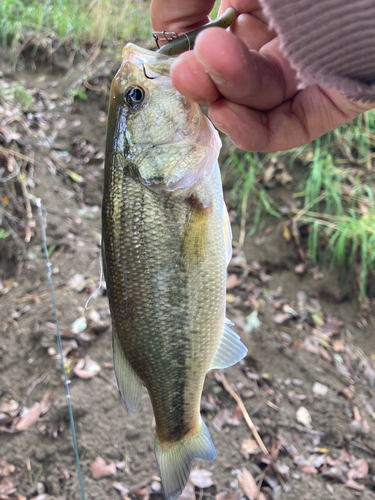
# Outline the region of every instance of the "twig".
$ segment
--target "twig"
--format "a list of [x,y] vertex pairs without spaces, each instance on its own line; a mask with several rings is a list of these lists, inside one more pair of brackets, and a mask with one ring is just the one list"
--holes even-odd
[[4,154],[8,154],[13,155],[29,163],[36,164],[38,165],[38,162],[37,162],[33,159],[20,153],[17,151],[7,148],[0,146],[0,151],[4,153]]
[[375,450],[367,447],[361,444],[354,441],[351,441],[350,444],[351,445],[373,456],[375,456]]
[[245,241],[246,233],[246,216],[249,191],[247,191],[244,196],[242,201],[241,208],[241,213],[240,230],[240,234],[237,248],[240,249],[243,247]]
[[253,435],[259,447],[269,461],[278,477],[281,483],[281,484],[285,484],[281,473],[275,465],[269,452],[259,434],[254,424],[247,411],[241,398],[231,386],[223,373],[219,373],[221,382],[224,388],[232,397],[236,401],[242,412],[245,420]]
[[35,386],[42,382],[48,375],[50,373],[50,369],[47,369],[45,373],[40,377],[33,382],[29,388],[26,393],[26,396],[29,396],[34,388],[35,388]]
[[30,200],[25,180],[22,177],[20,173],[18,173],[17,177],[20,184],[25,203],[26,213],[27,223],[26,221],[25,236],[24,240],[27,244],[30,242],[32,235],[32,231],[35,227],[35,222],[33,218]]

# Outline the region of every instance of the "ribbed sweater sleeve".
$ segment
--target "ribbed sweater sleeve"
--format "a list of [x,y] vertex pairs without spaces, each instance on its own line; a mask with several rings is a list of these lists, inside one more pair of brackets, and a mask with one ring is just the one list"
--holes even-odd
[[282,50],[296,71],[302,88],[316,83],[326,87],[335,88],[351,99],[375,103],[375,0],[260,0],[263,10],[270,20],[271,26],[280,36]]

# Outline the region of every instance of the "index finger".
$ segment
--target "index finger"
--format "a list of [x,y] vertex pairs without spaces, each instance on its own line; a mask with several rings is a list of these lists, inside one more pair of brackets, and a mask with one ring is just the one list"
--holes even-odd
[[190,30],[198,27],[209,22],[209,15],[214,6],[215,0],[152,0],[151,5],[151,20],[154,31],[169,31],[178,33]]

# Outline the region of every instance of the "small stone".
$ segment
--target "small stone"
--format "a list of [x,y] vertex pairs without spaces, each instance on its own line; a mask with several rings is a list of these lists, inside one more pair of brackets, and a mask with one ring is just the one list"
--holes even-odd
[[301,387],[303,385],[303,381],[299,379],[292,379],[292,381],[291,381],[293,385],[297,387]]
[[152,491],[157,492],[159,492],[161,489],[161,484],[160,482],[155,480],[151,483],[151,487]]
[[323,397],[327,395],[328,391],[328,387],[324,385],[319,383],[320,382],[315,382],[313,386],[312,390],[315,395],[321,396]]
[[45,493],[45,486],[42,482],[38,482],[36,486],[36,493],[37,491],[38,495],[40,495]]
[[305,407],[301,406],[302,407],[299,407],[296,413],[296,417],[298,422],[306,426],[306,427],[310,427],[312,421],[311,416],[309,412]]

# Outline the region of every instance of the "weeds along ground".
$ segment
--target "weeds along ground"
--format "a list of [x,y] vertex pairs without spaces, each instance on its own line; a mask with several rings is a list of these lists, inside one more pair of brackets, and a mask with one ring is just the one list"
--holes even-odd
[[[365,301],[369,277],[375,272],[375,243],[374,228],[375,222],[374,179],[375,157],[375,112],[371,111],[308,145],[291,151],[269,155],[241,152],[225,141],[221,161],[224,185],[229,193],[228,203],[237,214],[241,229],[238,245],[242,246],[246,238],[254,237],[265,229],[271,218],[284,225],[283,237],[295,240],[305,267],[319,265],[328,260],[332,266],[340,265],[344,277],[347,270],[354,266],[358,275],[359,300]],[[72,65],[77,54],[87,60],[102,47],[103,52],[111,44],[121,44],[127,40],[151,47],[152,41],[149,14],[149,1],[135,0],[73,0],[3,0],[0,4],[0,39],[3,46],[9,48],[14,66],[22,65],[22,55],[26,50],[31,60],[40,51],[52,54],[59,47],[65,47]],[[20,200],[26,191],[29,164],[22,157],[24,151],[17,146],[16,124],[20,122],[32,103],[33,93],[26,84],[0,85],[0,100],[2,115],[6,122],[0,133],[0,239],[3,244],[17,241],[20,226],[26,226],[28,203]],[[80,79],[69,91],[69,99],[87,99],[87,90]],[[301,244],[301,234],[305,235],[306,244]],[[279,197],[280,189],[284,190],[284,195]],[[13,119],[9,119],[9,113],[13,113]],[[12,195],[16,201],[12,206]]]
[[[358,273],[359,299],[364,301],[369,275],[375,272],[375,207],[374,196],[375,180],[374,176],[375,158],[375,111],[370,111],[338,129],[307,145],[290,151],[268,155],[231,151],[223,167],[224,178],[231,174],[235,180],[230,192],[230,201],[240,210],[241,228],[240,245],[245,237],[245,226],[250,236],[264,229],[267,214],[284,221],[284,235],[286,239],[293,237],[300,246],[300,231],[307,233],[307,248],[300,250],[311,266],[329,260],[331,266],[341,266],[343,277],[349,268],[355,266]],[[285,186],[290,195],[281,205],[271,193],[279,186]],[[250,221],[245,218],[250,209],[252,216]]]

